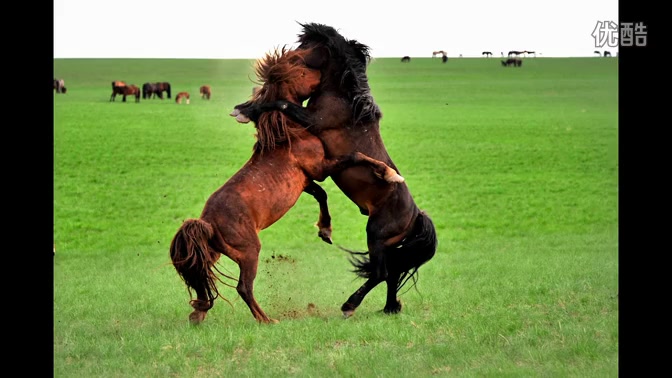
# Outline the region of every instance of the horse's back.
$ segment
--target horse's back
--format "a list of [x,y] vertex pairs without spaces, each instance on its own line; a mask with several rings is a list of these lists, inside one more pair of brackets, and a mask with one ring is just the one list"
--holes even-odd
[[223,222],[241,222],[248,219],[252,219],[255,230],[262,230],[272,225],[291,209],[297,201],[307,184],[307,177],[303,174],[301,169],[291,162],[287,151],[266,151],[264,154],[255,153],[245,165],[239,170],[222,186],[209,197],[201,216]]

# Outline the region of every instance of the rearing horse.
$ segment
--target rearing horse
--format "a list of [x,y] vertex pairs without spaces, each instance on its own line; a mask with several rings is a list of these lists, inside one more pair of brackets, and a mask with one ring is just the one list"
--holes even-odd
[[[240,272],[236,289],[249,308],[255,319],[260,322],[277,322],[267,316],[255,299],[253,289],[261,246],[258,233],[276,222],[295,204],[303,191],[315,196],[320,204],[319,236],[331,244],[331,224],[326,203],[327,193],[312,180],[323,181],[330,175],[350,166],[365,166],[364,171],[383,185],[387,182],[404,182],[394,169],[357,151],[337,158],[325,158],[325,152],[320,140],[279,112],[267,112],[256,121],[257,137],[253,154],[246,164],[208,199],[199,219],[187,219],[179,229],[171,242],[170,253],[173,265],[186,284],[190,294],[195,290],[197,298],[190,302],[194,310],[189,316],[191,323],[201,323],[219,295],[216,282],[220,280],[216,273],[222,274],[215,265],[221,255],[226,255],[239,265]],[[274,52],[258,62],[256,72],[260,81],[264,82],[262,89],[253,97],[253,101],[266,102],[282,99],[291,104],[301,104],[320,83],[321,72],[315,68],[325,64],[320,54],[315,60],[312,49],[290,50],[282,49]]]
[[[358,151],[381,161],[397,170],[386,149],[379,131],[382,114],[371,95],[365,68],[370,60],[369,47],[354,40],[347,40],[332,27],[315,23],[302,24],[303,33],[299,35],[299,49],[312,49],[327,62],[321,66],[322,77],[319,87],[311,96],[306,109],[299,104],[282,101],[260,104],[252,102],[237,105],[231,114],[240,122],[258,119],[266,111],[280,110],[322,140],[328,156],[337,156]],[[387,282],[387,297],[384,313],[398,313],[402,306],[396,295],[409,279],[416,281],[418,268],[434,256],[438,244],[435,227],[429,216],[417,207],[406,183],[387,183],[378,181],[364,167],[352,167],[331,175],[334,182],[359,208],[361,213],[369,216],[366,228],[368,252],[351,252],[356,274],[368,280],[340,307],[345,317],[351,316],[370,290],[383,281]]]

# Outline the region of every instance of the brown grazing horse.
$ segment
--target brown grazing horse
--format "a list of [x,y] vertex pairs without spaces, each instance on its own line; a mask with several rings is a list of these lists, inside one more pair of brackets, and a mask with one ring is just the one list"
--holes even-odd
[[[318,88],[311,96],[306,108],[291,102],[279,101],[262,104],[248,102],[236,106],[231,114],[240,122],[258,119],[265,111],[279,110],[320,138],[325,146],[327,156],[338,156],[358,151],[383,162],[397,170],[386,149],[379,131],[382,114],[370,93],[366,71],[370,58],[368,47],[354,40],[347,40],[332,27],[315,23],[302,24],[303,33],[299,35],[299,49],[314,49],[317,54],[322,54],[322,79]],[[429,216],[416,205],[406,183],[387,183],[379,181],[364,167],[351,167],[332,175],[333,182],[359,207],[361,213],[369,216],[366,228],[368,252],[350,251],[355,272],[368,280],[348,298],[341,308],[345,317],[351,316],[367,294],[382,281],[387,282],[387,295],[384,313],[397,313],[403,308],[397,297],[398,292],[410,278],[416,283],[418,268],[434,256],[438,244],[435,227]]]
[[205,99],[210,100],[211,96],[211,89],[210,85],[204,85],[199,88],[199,92],[201,96],[202,99]]
[[[225,255],[238,264],[240,270],[237,291],[248,306],[255,319],[260,322],[277,322],[267,316],[255,299],[253,289],[261,246],[258,233],[275,223],[295,204],[302,192],[306,192],[323,201],[326,210],[326,192],[312,180],[322,181],[335,172],[353,165],[366,165],[365,173],[374,177],[377,183],[384,184],[381,178],[391,182],[404,181],[395,171],[383,163],[356,152],[333,160],[325,158],[321,141],[303,128],[290,121],[281,112],[267,112],[256,121],[257,137],[253,154],[246,164],[221,187],[211,195],[198,219],[187,219],[179,229],[171,242],[170,253],[174,267],[187,286],[191,297],[194,289],[198,298],[190,302],[194,310],[189,316],[191,323],[201,323],[219,295],[215,282],[221,280],[214,272],[222,274],[215,265],[221,255]],[[263,86],[252,100],[266,102],[282,99],[294,104],[301,104],[320,83],[320,71],[309,66],[312,50],[288,50],[283,49],[267,55],[257,63],[256,73]],[[331,234],[331,223],[323,225],[320,220],[318,227]],[[329,235],[321,235],[324,240],[330,242]]]
[[181,100],[185,100],[187,105],[188,104],[190,103],[190,97],[189,93],[185,92],[179,92],[176,97],[176,101],[175,99],[176,104],[180,104],[184,101]]
[[116,95],[122,95],[122,102],[126,102],[126,97],[130,95],[135,96],[135,102],[140,102],[140,98],[141,92],[140,88],[132,84],[128,85],[122,81],[112,81],[112,93],[110,97],[110,101],[115,101]]
[[67,88],[65,87],[64,80],[62,79],[58,79],[54,78],[53,85],[53,89],[57,92],[55,93],[60,93],[64,94],[67,92]]

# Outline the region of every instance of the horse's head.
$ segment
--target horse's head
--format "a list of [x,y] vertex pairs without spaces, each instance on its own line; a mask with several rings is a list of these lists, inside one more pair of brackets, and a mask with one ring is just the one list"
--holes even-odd
[[300,24],[303,28],[303,33],[299,35],[299,50],[308,49],[314,49],[312,54],[313,60],[319,58],[324,62],[321,67],[323,79],[318,91],[327,91],[338,92],[352,103],[353,114],[352,115],[356,122],[360,120],[365,121],[377,119],[383,116],[371,96],[366,73],[366,69],[371,60],[369,47],[355,40],[348,40],[340,34],[332,27],[326,25],[314,23],[306,24]]
[[307,99],[320,83],[321,73],[317,65],[321,64],[321,60],[313,58],[312,49],[302,50],[289,50],[284,47],[267,54],[264,58],[257,62],[256,73],[259,80],[263,85],[261,89],[255,95],[254,101],[259,103],[280,100],[287,100],[298,104]]

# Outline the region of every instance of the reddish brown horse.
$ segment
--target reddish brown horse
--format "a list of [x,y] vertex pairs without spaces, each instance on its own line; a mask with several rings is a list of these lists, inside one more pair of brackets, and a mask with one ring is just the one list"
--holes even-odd
[[[240,271],[236,289],[258,322],[275,322],[261,309],[254,296],[253,289],[261,246],[258,233],[276,222],[295,204],[302,192],[312,194],[320,202],[321,216],[318,225],[322,239],[330,243],[331,225],[326,204],[326,192],[312,180],[323,181],[328,176],[349,166],[365,165],[364,171],[375,178],[375,182],[384,185],[383,179],[392,182],[400,182],[404,179],[387,165],[356,152],[334,159],[325,158],[322,142],[302,127],[289,120],[280,112],[266,112],[256,121],[257,137],[253,154],[246,164],[208,199],[199,219],[186,219],[171,242],[170,254],[175,269],[185,282],[192,297],[192,290],[196,292],[196,299],[190,302],[194,310],[188,317],[192,323],[201,323],[219,295],[216,284],[220,279],[216,273],[222,274],[215,265],[221,255],[225,255],[238,264]],[[320,83],[320,71],[312,68],[312,50],[306,49],[296,51],[283,49],[266,55],[257,65],[256,72],[260,81],[264,83],[262,89],[253,97],[253,101],[266,102],[283,99],[289,103],[301,104]]]
[[128,85],[122,81],[112,81],[112,93],[110,97],[110,101],[115,101],[116,95],[122,95],[122,102],[126,102],[126,97],[130,95],[131,96],[135,96],[135,102],[140,102],[140,98],[141,92],[140,88],[132,84]]
[[[324,58],[321,67],[322,79],[319,87],[311,97],[305,109],[299,104],[282,101],[261,104],[249,102],[236,106],[231,114],[240,121],[255,120],[267,110],[280,110],[321,139],[325,146],[327,156],[337,156],[358,151],[382,161],[396,170],[395,166],[387,152],[379,131],[382,114],[371,95],[365,68],[370,60],[368,47],[354,40],[347,40],[333,28],[322,24],[302,24],[303,32],[299,37],[299,49],[313,49]],[[397,313],[403,308],[396,295],[410,278],[415,284],[417,269],[434,256],[438,244],[435,228],[429,216],[416,205],[406,183],[381,183],[363,167],[351,167],[332,175],[333,182],[360,208],[361,213],[369,216],[366,228],[368,252],[351,252],[356,274],[368,280],[340,307],[345,317],[351,316],[370,290],[383,281],[387,282],[387,299],[383,311],[387,313]]]
[[183,101],[187,103],[185,104],[189,104],[190,102],[190,96],[188,92],[179,92],[176,97],[176,101],[175,99],[176,104],[181,104]]
[[210,100],[211,94],[211,89],[210,85],[204,85],[199,88],[199,92],[203,100],[204,99]]

